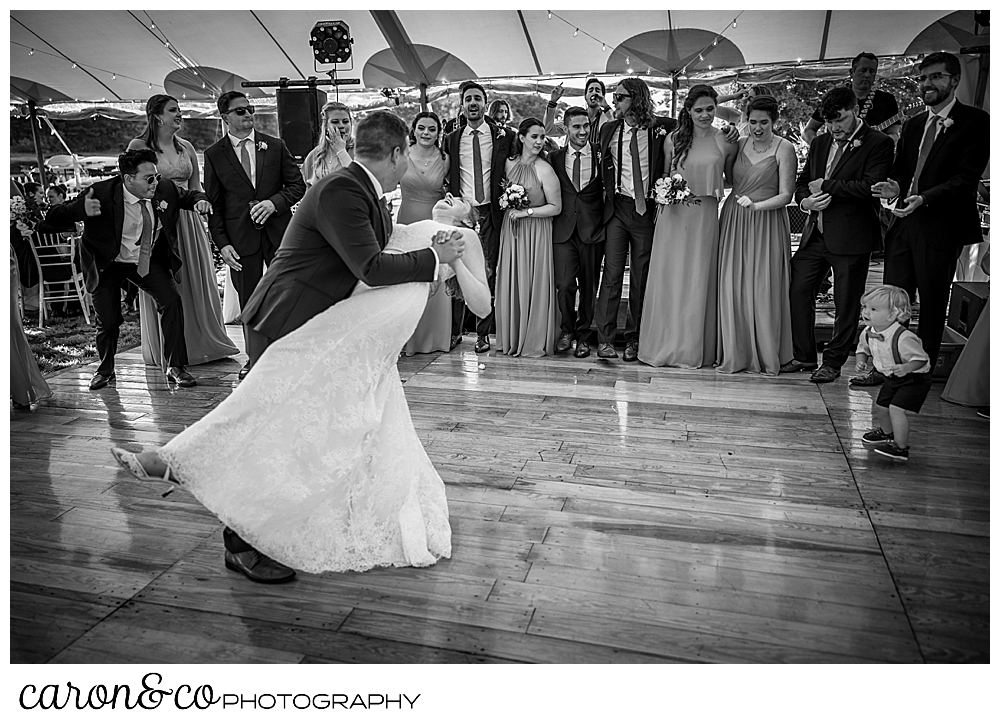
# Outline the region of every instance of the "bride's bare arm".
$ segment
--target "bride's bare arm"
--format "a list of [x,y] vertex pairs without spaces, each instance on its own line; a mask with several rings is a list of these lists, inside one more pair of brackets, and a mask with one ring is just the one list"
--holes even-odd
[[487,316],[491,310],[491,297],[486,276],[484,256],[479,236],[470,229],[461,229],[465,245],[464,256],[452,263],[467,306],[476,316],[482,318]]

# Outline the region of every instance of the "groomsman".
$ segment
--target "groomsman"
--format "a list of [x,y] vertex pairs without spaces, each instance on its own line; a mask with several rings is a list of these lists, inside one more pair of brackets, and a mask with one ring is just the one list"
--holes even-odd
[[950,53],[940,52],[928,55],[920,64],[917,80],[927,110],[908,120],[904,125],[889,180],[873,184],[871,190],[876,197],[898,199],[893,214],[897,217],[887,233],[884,283],[906,288],[912,300],[919,291],[920,308],[918,334],[933,366],[939,351],[956,263],[964,245],[980,243],[983,239],[977,207],[977,187],[989,160],[990,142],[990,118],[986,111],[960,103],[955,96],[961,77],[961,66],[958,58]]
[[[880,238],[879,203],[871,197],[872,184],[887,177],[892,161],[893,143],[890,137],[872,129],[857,116],[857,98],[850,88],[838,87],[824,95],[821,108],[829,132],[815,138],[811,144],[806,164],[797,180],[795,195],[801,209],[809,213],[798,249],[791,262],[790,301],[794,359],[781,367],[782,374],[815,369],[810,380],[817,383],[833,382],[840,374],[840,369],[854,349],[871,252],[877,248]],[[815,334],[815,294],[832,266],[833,271],[835,316],[833,336],[824,349],[822,366],[818,370]]]
[[[604,83],[596,77],[591,77],[586,80],[584,92],[584,96],[587,106],[586,111],[590,125],[589,142],[599,144],[600,136],[600,128],[605,122],[614,120],[614,113],[610,105],[605,101],[606,91]],[[555,121],[557,104],[565,92],[561,82],[551,93],[544,118],[545,130],[547,135],[558,135],[569,132],[565,125],[565,115],[562,129]]]
[[[553,222],[553,257],[557,302],[561,319],[560,335],[555,348],[558,353],[568,351],[576,339],[575,357],[583,358],[590,355],[589,339],[598,281],[598,261],[605,236],[603,218],[604,205],[602,180],[598,170],[599,146],[589,140],[591,124],[587,111],[581,107],[570,107],[564,112],[563,123],[567,130],[568,144],[557,151],[549,160],[560,182],[563,209]],[[578,289],[580,297],[579,313],[575,304]]]
[[[263,273],[263,265],[271,263],[291,217],[291,208],[305,194],[305,184],[299,168],[282,140],[256,131],[254,127],[254,108],[243,93],[228,90],[217,99],[217,108],[227,127],[227,134],[204,153],[204,189],[215,211],[209,220],[210,234],[225,263],[232,269],[231,277],[240,301],[241,308],[245,308]],[[240,379],[244,378],[252,365],[249,360],[239,374]]]
[[[461,108],[468,122],[445,137],[444,146],[451,159],[448,181],[451,194],[470,200],[478,210],[480,222],[479,236],[482,240],[491,294],[495,293],[495,281],[499,250],[499,236],[503,213],[499,205],[505,162],[515,135],[512,130],[501,128],[486,118],[487,96],[485,89],[475,81],[466,81],[460,88]],[[492,311],[486,318],[479,319],[476,326],[477,336],[475,351],[481,353],[490,350],[489,335],[494,322]],[[452,347],[460,341],[465,313],[465,303],[456,300],[453,305]]]
[[[896,117],[899,113],[898,103],[891,93],[873,88],[877,77],[878,57],[869,52],[862,52],[852,60],[849,86],[856,96],[858,104],[858,117],[868,125],[874,127]],[[808,143],[812,142],[825,120],[822,116],[821,108],[817,108],[813,114],[804,131],[803,136]],[[900,137],[901,121],[897,120],[881,131],[893,138],[894,143],[898,143]]]

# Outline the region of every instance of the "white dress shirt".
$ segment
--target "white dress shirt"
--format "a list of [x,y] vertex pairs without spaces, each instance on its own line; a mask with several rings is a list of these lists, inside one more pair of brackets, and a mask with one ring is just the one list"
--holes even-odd
[[484,122],[477,129],[473,129],[470,124],[465,127],[460,138],[459,149],[461,196],[475,204],[475,188],[473,150],[473,130],[478,130],[482,165],[484,198],[479,200],[480,205],[489,204],[491,199],[491,190],[490,186],[493,145],[492,131],[488,123]]
[[[621,137],[622,146],[620,188],[616,189],[616,192],[634,199],[632,176],[633,172],[630,148],[632,127],[623,120],[617,131],[612,137],[607,151],[612,155],[615,165],[615,183],[618,184],[618,149],[619,137]],[[649,183],[649,173],[648,130],[639,128],[636,133],[642,183],[642,189],[648,189]]]
[[[255,129],[252,129],[248,137],[246,146],[249,154],[250,166],[251,171],[250,176],[252,185],[256,188],[256,152]],[[243,139],[237,138],[231,134],[227,134],[228,139],[232,143],[237,160],[242,165],[240,144]]]
[[[590,144],[588,142],[580,151],[580,177],[581,189],[587,186],[591,179],[593,168],[593,161]],[[573,169],[575,158],[577,151],[571,144],[567,144],[566,149],[565,169],[568,177],[573,181]]]
[[140,201],[146,203],[151,219],[156,226],[152,238],[155,239],[159,225],[150,200],[141,199],[133,194],[123,185],[124,214],[119,254],[114,260],[118,262],[138,264],[139,250],[143,222],[141,210],[139,206]]

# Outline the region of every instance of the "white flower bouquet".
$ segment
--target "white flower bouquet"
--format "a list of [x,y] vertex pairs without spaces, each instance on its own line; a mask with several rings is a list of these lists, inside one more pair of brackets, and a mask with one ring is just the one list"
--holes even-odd
[[506,181],[503,181],[503,192],[499,200],[500,207],[505,210],[508,209],[517,210],[529,208],[530,203],[528,195],[523,186]]
[[664,206],[677,204],[692,205],[700,204],[700,199],[694,198],[686,180],[680,173],[676,173],[671,176],[663,176],[655,181],[653,196],[656,203]]

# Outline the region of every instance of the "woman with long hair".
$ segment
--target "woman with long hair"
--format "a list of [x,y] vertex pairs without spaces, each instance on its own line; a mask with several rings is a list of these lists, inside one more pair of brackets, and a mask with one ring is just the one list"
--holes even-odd
[[353,120],[349,107],[337,101],[329,101],[323,107],[321,112],[323,119],[323,132],[317,146],[308,153],[303,163],[303,174],[307,185],[310,186],[336,171],[349,165],[353,159],[354,138],[353,133]]
[[[445,197],[445,182],[450,165],[449,158],[443,151],[440,144],[442,125],[438,116],[429,110],[418,113],[411,124],[410,135],[410,148],[407,169],[400,182],[401,200],[396,223],[407,224],[431,218],[434,205]],[[405,347],[405,354],[410,357],[414,354],[451,351],[453,344],[451,329],[451,300],[444,285],[433,285],[421,319]]]
[[529,117],[521,122],[505,167],[506,182],[522,186],[528,196],[528,207],[523,209],[507,208],[502,221],[496,289],[496,314],[497,344],[502,353],[514,356],[537,357],[553,354],[557,330],[552,241],[552,219],[561,212],[562,200],[558,177],[542,155],[545,142],[544,124],[540,119]]
[[[240,350],[227,335],[222,317],[221,301],[209,236],[204,221],[196,212],[180,210],[177,226],[178,252],[182,262],[177,281],[183,309],[184,333],[189,365],[196,365],[239,354]],[[148,149],[157,153],[157,171],[183,189],[203,190],[198,162],[193,144],[177,135],[182,125],[182,116],[177,99],[168,95],[159,94],[149,97],[146,106],[147,125],[143,135],[129,142],[128,150]],[[167,359],[163,351],[163,337],[155,301],[144,292],[140,292],[140,314],[141,348],[144,361],[166,371]]]
[[689,204],[662,204],[657,212],[643,309],[638,359],[653,366],[674,366],[694,369],[714,364],[716,357],[716,341],[719,227],[717,206],[724,193],[724,173],[730,175],[737,146],[726,141],[726,133],[713,127],[718,95],[709,85],[696,85],[691,88],[679,114],[677,128],[664,138],[664,176],[682,175],[692,195]]

